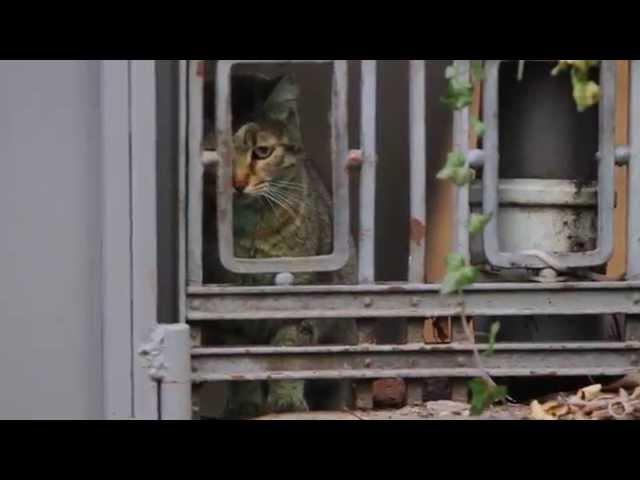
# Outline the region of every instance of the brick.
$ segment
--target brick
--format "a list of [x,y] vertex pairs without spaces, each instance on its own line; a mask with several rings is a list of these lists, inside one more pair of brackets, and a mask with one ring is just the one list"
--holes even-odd
[[380,379],[373,382],[373,398],[375,407],[388,408],[402,407],[405,404],[407,391],[405,382],[401,379]]

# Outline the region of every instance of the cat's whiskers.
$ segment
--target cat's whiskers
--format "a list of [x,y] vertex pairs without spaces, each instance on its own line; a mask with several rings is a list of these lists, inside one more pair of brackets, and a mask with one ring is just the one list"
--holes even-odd
[[270,192],[274,194],[279,197],[293,208],[298,209],[307,205],[306,197],[298,192],[285,191],[276,187],[270,189]]
[[296,218],[296,215],[289,204],[285,203],[279,198],[275,196],[273,191],[264,191],[263,196],[282,208],[289,213],[292,217]]

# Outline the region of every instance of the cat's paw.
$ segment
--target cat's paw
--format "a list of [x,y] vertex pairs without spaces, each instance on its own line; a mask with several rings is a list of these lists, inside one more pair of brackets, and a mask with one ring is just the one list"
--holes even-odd
[[275,413],[300,412],[306,412],[310,410],[304,397],[296,396],[288,396],[274,395],[268,397],[267,406],[270,412]]
[[274,413],[297,412],[305,412],[310,410],[304,397],[304,381],[279,381],[270,383],[270,391],[267,400],[267,407],[269,411]]

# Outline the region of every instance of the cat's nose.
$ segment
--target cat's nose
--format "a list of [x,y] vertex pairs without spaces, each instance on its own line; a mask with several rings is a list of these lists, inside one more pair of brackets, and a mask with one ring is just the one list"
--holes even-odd
[[233,186],[237,193],[242,193],[245,189],[247,186],[247,182],[234,179],[233,182]]

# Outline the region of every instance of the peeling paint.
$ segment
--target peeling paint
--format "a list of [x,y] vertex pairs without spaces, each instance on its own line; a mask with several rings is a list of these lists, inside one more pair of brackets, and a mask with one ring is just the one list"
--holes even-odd
[[417,245],[421,247],[422,242],[426,235],[426,227],[424,223],[418,219],[413,216],[410,220],[410,241]]
[[148,342],[142,345],[138,350],[138,354],[146,363],[145,368],[148,370],[149,376],[155,380],[162,380],[166,373],[168,366],[164,353],[164,342],[165,344],[164,331],[162,328],[157,328],[152,333]]

